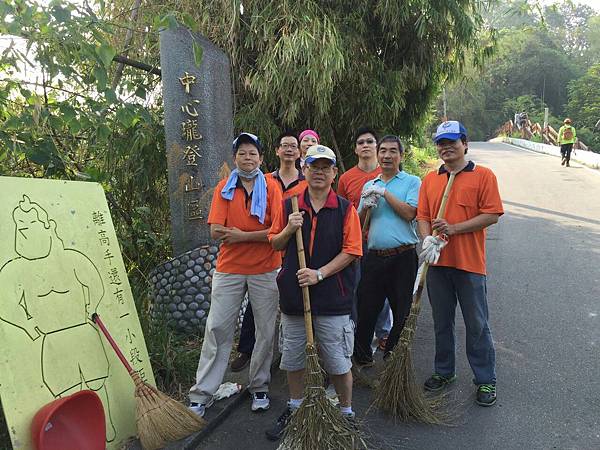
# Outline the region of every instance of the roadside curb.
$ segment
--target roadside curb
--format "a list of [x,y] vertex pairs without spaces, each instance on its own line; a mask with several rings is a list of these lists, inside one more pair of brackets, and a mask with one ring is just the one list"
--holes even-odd
[[[516,138],[499,137],[488,140],[491,143],[503,143],[515,146],[515,147],[540,154],[544,154],[560,158],[561,156],[559,147]],[[600,168],[600,154],[594,152],[581,150],[576,150],[577,154],[571,156],[571,160],[579,163],[588,168],[597,172]]]
[[198,433],[192,436],[191,440],[187,441],[181,448],[183,450],[195,450],[200,443],[206,438],[239,406],[250,396],[249,392],[246,386],[231,402],[230,401],[216,417],[209,421],[204,429]]

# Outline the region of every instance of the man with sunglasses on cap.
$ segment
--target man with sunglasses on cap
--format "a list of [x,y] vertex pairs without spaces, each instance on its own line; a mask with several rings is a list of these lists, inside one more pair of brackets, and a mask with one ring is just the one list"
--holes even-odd
[[[333,150],[321,145],[316,145],[308,149],[303,170],[308,186],[298,197],[299,212],[293,212],[291,199],[286,199],[269,232],[269,238],[275,250],[286,250],[282,267],[277,279],[279,289],[281,314],[280,347],[282,354],[280,368],[286,371],[290,395],[287,407],[272,429],[265,433],[270,440],[277,440],[282,436],[293,411],[300,407],[303,402],[306,337],[302,291],[301,287],[309,287],[314,333],[325,370],[330,376],[340,400],[340,412],[352,421],[354,414],[351,406],[352,390],[351,356],[354,342],[354,328],[350,318],[354,289],[356,282],[356,270],[351,264],[362,255],[361,229],[358,214],[351,203],[334,192],[331,185],[337,174],[336,159]],[[299,228],[302,232],[307,268],[300,270],[295,235]]]
[[232,347],[240,307],[247,291],[249,300],[254,312],[256,340],[249,371],[249,388],[252,398],[252,411],[261,411],[269,408],[268,386],[270,381],[278,297],[276,281],[277,270],[281,264],[281,254],[274,250],[266,238],[275,213],[281,208],[281,193],[273,180],[266,179],[260,168],[263,158],[263,149],[258,137],[250,133],[241,133],[233,142],[234,163],[236,167],[227,179],[219,182],[215,189],[208,219],[212,238],[221,241],[220,251],[212,281],[211,302],[196,378],[196,383],[189,391],[190,409],[200,416],[204,416],[205,411],[213,402],[213,397],[223,380]]
[[[467,132],[463,125],[456,121],[447,121],[438,126],[434,139],[439,156],[444,162],[437,171],[430,172],[423,180],[419,195],[417,217],[419,234],[423,240],[423,255],[430,265],[427,275],[427,288],[432,311],[435,335],[435,354],[434,373],[424,384],[425,390],[440,391],[456,380],[455,363],[455,316],[457,300],[460,305],[466,329],[466,351],[468,360],[474,375],[473,381],[477,386],[476,403],[482,406],[492,406],[496,401],[495,349],[489,326],[486,283],[485,239],[487,227],[496,223],[503,213],[503,209],[496,178],[491,170],[466,159],[468,149]],[[444,218],[436,219],[442,201],[442,197],[451,172],[457,174],[448,198]],[[434,230],[439,235],[433,236]]]

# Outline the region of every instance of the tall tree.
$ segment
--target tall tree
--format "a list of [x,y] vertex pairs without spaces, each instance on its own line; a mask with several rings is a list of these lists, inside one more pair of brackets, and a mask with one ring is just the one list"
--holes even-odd
[[[192,18],[199,24],[199,31],[225,50],[231,57],[234,81],[236,127],[255,130],[269,142],[282,127],[300,128],[310,126],[320,130],[326,143],[338,148],[347,158],[352,158],[351,136],[359,125],[368,124],[406,136],[415,135],[422,127],[430,105],[439,91],[441,81],[460,69],[466,54],[480,50],[475,39],[482,26],[479,0],[427,0],[397,1],[338,0],[325,2],[314,0],[247,0],[202,0],[187,3],[168,0],[159,5],[145,8],[140,26],[150,23],[155,15],[173,10]],[[129,7],[128,1],[113,0],[119,15]]]

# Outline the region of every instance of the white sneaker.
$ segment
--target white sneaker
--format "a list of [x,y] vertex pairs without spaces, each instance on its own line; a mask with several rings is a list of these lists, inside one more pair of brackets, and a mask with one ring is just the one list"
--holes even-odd
[[190,406],[187,408],[192,412],[200,417],[204,417],[206,410],[214,404],[214,399],[211,397],[206,403],[198,404],[200,403],[190,402]]
[[251,410],[255,412],[258,411],[265,411],[269,409],[270,405],[270,399],[267,392],[258,392],[252,394],[252,403]]

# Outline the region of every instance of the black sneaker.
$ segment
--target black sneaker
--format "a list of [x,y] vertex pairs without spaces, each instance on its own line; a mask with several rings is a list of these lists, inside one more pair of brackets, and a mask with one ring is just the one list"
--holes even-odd
[[481,406],[491,406],[495,404],[497,399],[496,390],[496,386],[492,384],[483,384],[478,386],[477,391],[476,399],[476,403]]
[[280,416],[273,427],[265,432],[267,438],[272,441],[276,441],[280,439],[283,435],[288,424],[290,420],[293,410],[288,406],[284,412]]
[[424,386],[425,390],[435,392],[439,391],[447,387],[450,383],[454,382],[457,378],[455,374],[451,376],[447,377],[442,376],[434,373],[430,378],[425,381]]

